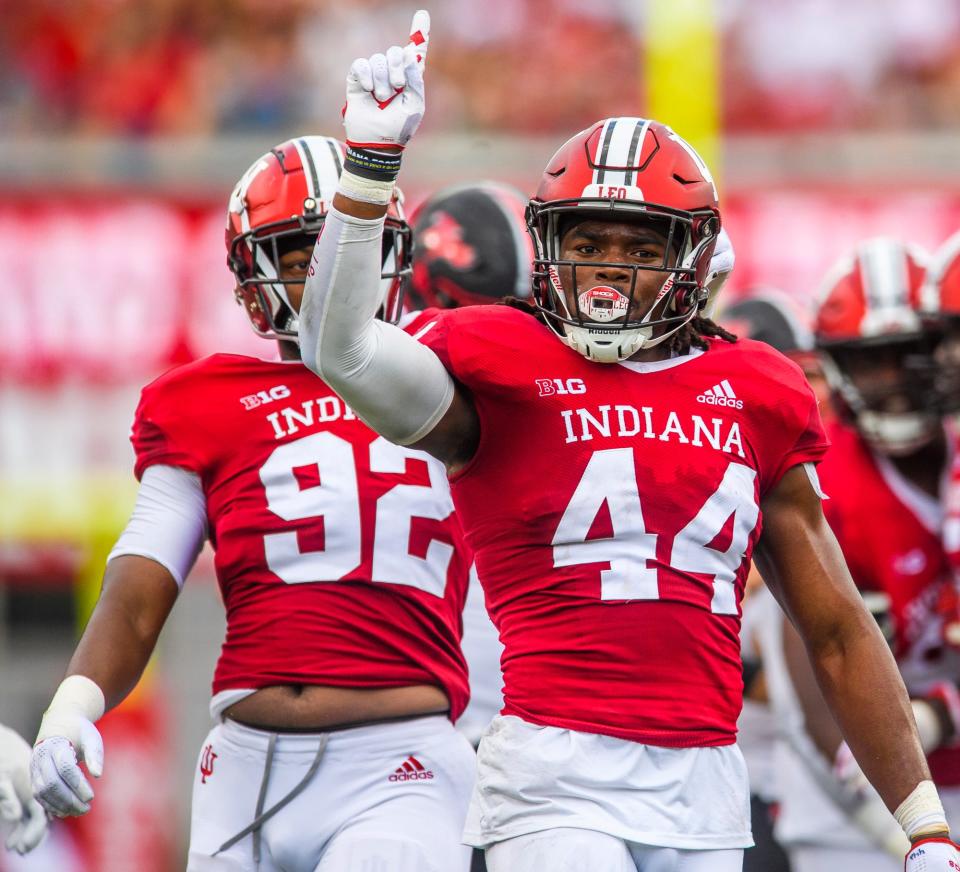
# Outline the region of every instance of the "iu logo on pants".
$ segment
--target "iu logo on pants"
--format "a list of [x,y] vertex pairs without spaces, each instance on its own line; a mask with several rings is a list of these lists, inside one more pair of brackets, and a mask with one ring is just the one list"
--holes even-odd
[[213,751],[212,744],[208,744],[204,749],[200,759],[201,783],[205,784],[208,777],[213,775],[214,762],[218,755]]

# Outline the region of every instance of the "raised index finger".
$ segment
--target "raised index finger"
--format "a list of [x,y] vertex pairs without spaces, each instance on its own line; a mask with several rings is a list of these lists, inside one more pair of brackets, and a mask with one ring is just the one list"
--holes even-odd
[[408,56],[414,55],[417,63],[422,65],[426,57],[429,43],[430,17],[428,10],[419,10],[414,13],[411,25],[409,41],[406,48]]

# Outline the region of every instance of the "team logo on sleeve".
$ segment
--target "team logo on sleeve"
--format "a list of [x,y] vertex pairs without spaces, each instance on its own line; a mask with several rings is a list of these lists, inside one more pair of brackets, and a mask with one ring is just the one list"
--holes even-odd
[[697,402],[705,404],[739,409],[743,409],[743,401],[738,398],[728,380],[724,380],[705,391],[696,398]]
[[427,770],[417,758],[411,755],[387,778],[392,782],[402,782],[422,780],[429,780],[434,778],[434,774],[431,770]]

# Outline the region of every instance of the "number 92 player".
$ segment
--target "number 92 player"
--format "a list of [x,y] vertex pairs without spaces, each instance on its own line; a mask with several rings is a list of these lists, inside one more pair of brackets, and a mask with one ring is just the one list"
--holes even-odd
[[920,748],[906,693],[881,634],[860,599],[821,511],[815,465],[828,449],[813,396],[798,368],[762,343],[737,341],[702,316],[721,217],[710,173],[693,150],[666,126],[639,118],[606,118],[568,140],[549,162],[527,215],[536,253],[533,307],[483,306],[425,313],[414,338],[373,318],[379,304],[378,276],[381,227],[405,147],[423,116],[428,16],[417,12],[409,45],[355,62],[347,78],[347,162],[307,280],[300,327],[304,360],[375,429],[396,442],[427,450],[447,465],[456,504],[503,644],[504,708],[480,743],[478,776],[465,831],[468,842],[485,847],[491,872],[532,872],[545,869],[728,872],[740,869],[750,839],[747,775],[734,738],[742,691],[738,637],[740,597],[752,555],[807,646],[820,686],[862,767],[915,844],[907,869],[947,870],[958,858]]
[[[366,427],[347,405],[300,363],[296,315],[315,239],[335,191],[345,146],[333,139],[313,135],[282,143],[257,160],[239,182],[230,200],[227,233],[228,262],[237,279],[236,295],[258,334],[279,341],[279,362],[223,353],[171,370],[144,389],[132,432],[140,488],[134,514],[108,560],[101,597],[40,729],[31,765],[35,795],[55,815],[83,814],[94,794],[77,763],[78,756],[96,777],[103,767],[103,746],[94,721],[126,696],[139,678],[205,536],[214,547],[217,576],[227,614],[227,630],[214,678],[211,711],[218,722],[204,743],[194,779],[188,870],[417,871],[433,868],[466,872],[470,855],[460,838],[475,767],[474,750],[451,726],[468,701],[467,674],[458,642],[469,568],[442,465],[428,455],[392,444]],[[390,300],[409,271],[409,231],[395,195],[376,271]]]

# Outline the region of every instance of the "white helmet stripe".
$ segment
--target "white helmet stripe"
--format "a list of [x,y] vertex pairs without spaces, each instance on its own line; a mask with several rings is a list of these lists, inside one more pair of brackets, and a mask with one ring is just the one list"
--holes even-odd
[[[606,163],[618,167],[627,167],[633,165],[636,152],[642,140],[641,133],[645,134],[644,126],[649,127],[649,122],[641,118],[617,118]],[[609,185],[628,185],[627,179],[633,177],[633,173],[626,170],[609,171],[605,183]]]
[[594,183],[612,186],[628,186],[634,184],[634,171],[626,168],[634,166],[650,125],[650,120],[634,117],[621,117],[607,120],[598,147],[598,154],[594,162],[604,166],[620,167],[624,169],[598,169],[594,171]]
[[325,137],[325,139],[335,166],[338,179],[342,171],[342,161],[338,143],[333,138]]
[[[632,167],[637,163],[639,155],[642,154],[642,147],[649,129],[650,121],[645,119],[636,119],[627,158],[626,165]],[[630,186],[634,184],[634,171],[631,169],[625,173],[625,185]]]
[[597,184],[604,182],[605,172],[601,167],[607,164],[607,156],[614,128],[618,119],[607,119],[598,138],[598,147],[593,159],[594,166],[592,183]]
[[317,168],[312,154],[310,146],[304,138],[294,140],[294,144],[300,157],[307,190],[308,196],[317,199],[318,195],[319,180],[317,174]]
[[325,209],[329,207],[336,190],[342,168],[338,146],[335,140],[327,137],[306,137],[305,141],[308,147],[313,164],[316,179],[315,188],[312,195],[324,204]]
[[904,246],[898,241],[880,238],[868,241],[863,246],[859,254],[859,259],[864,290],[868,307],[876,310],[895,309],[909,305],[909,278]]

